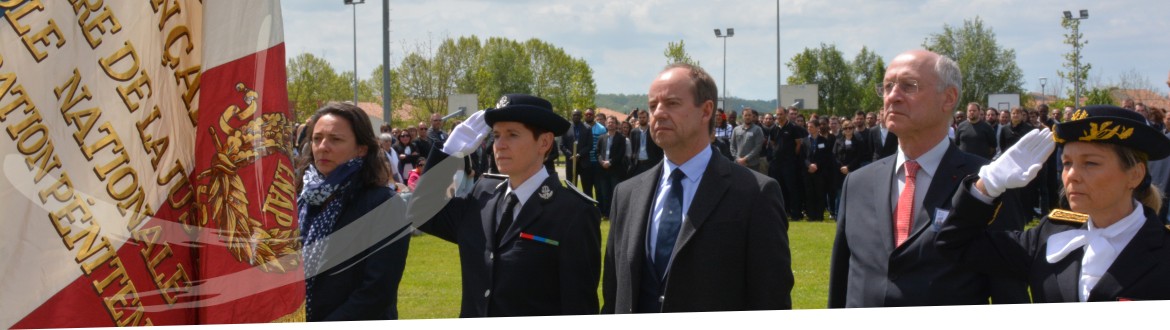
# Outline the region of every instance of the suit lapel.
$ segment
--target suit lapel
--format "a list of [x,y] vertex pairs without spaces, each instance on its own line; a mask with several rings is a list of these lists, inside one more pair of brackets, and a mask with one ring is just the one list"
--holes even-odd
[[674,258],[693,236],[696,232],[710,216],[730,185],[730,170],[731,162],[717,153],[713,152],[703,176],[700,181],[695,194],[680,229],[679,237],[672,253],[672,263]]
[[945,206],[949,198],[953,196],[954,189],[962,178],[963,169],[966,165],[961,160],[958,148],[952,144],[948,147],[935,172],[921,206],[915,208],[915,213],[913,217],[911,236],[908,240],[914,239],[914,236],[920,235],[932,224],[935,211]]
[[[1100,301],[1104,299],[1112,299],[1121,298],[1122,290],[1126,288],[1134,289],[1134,284],[1149,272],[1157,263],[1149,260],[1156,260],[1153,251],[1162,246],[1162,231],[1166,229],[1161,226],[1153,213],[1145,213],[1146,219],[1139,231],[1121,252],[1090,293],[1089,301]],[[1158,279],[1155,281],[1162,281],[1166,279]]]
[[636,286],[641,275],[642,265],[648,261],[647,255],[648,251],[648,236],[653,198],[658,184],[658,180],[662,173],[663,161],[632,180],[637,180],[630,195],[628,214],[623,218],[631,222],[624,227],[627,228],[625,245],[622,250],[626,253],[625,258],[630,261],[627,265],[632,265],[631,270],[635,285],[634,292],[638,292]]
[[1079,282],[1081,263],[1084,253],[1083,248],[1069,253],[1065,258],[1052,266],[1057,268],[1055,288],[1050,287],[1046,287],[1046,289],[1054,291],[1058,293],[1060,299],[1052,302],[1060,301],[1073,302],[1079,301]]
[[[500,241],[499,246],[505,246],[506,243],[516,238],[522,230],[533,224],[539,218],[543,211],[544,205],[550,202],[555,198],[558,193],[565,193],[561,189],[557,176],[550,176],[543,181],[541,185],[525,202],[517,215],[515,220]],[[543,187],[548,187],[550,193],[547,199],[541,196],[545,188]]]
[[894,235],[894,215],[890,197],[892,193],[895,201],[899,192],[896,188],[893,177],[897,174],[894,171],[895,157],[886,157],[869,166],[877,166],[879,175],[876,176],[876,184],[870,188],[873,189],[871,196],[879,199],[876,204],[876,214],[872,215],[880,222],[875,226],[878,232],[877,234],[882,242],[882,246],[886,248],[888,252],[892,252],[894,245],[893,237]]
[[480,210],[481,214],[480,217],[485,237],[485,244],[489,251],[495,251],[495,247],[491,245],[495,240],[494,236],[495,228],[495,221],[500,207],[501,197],[504,193],[503,185],[508,183],[504,181],[497,186],[490,199],[488,199],[484,207]]

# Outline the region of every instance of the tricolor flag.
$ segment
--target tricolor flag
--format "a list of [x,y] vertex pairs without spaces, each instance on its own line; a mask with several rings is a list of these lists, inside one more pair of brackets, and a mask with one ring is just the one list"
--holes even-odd
[[0,328],[74,327],[294,321],[304,300],[288,143],[290,121],[286,104],[283,38],[279,1],[177,0],[131,1],[24,1],[0,1],[0,146],[0,307]]

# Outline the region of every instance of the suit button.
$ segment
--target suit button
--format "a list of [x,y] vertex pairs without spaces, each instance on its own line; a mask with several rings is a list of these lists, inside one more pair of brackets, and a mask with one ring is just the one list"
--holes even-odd
[[494,260],[494,253],[489,253],[489,260]]
[[663,295],[659,297],[658,300],[659,303],[663,303],[665,298],[665,296]]
[[491,290],[489,289],[485,291],[484,296],[486,298],[490,296],[491,292]]

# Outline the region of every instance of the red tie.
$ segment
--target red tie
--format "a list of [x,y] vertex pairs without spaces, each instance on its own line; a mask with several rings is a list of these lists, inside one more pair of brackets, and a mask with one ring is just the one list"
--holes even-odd
[[915,192],[916,173],[920,167],[916,161],[912,160],[907,160],[904,164],[906,171],[906,183],[898,199],[895,226],[895,237],[896,247],[901,245],[908,238],[909,230],[913,215]]

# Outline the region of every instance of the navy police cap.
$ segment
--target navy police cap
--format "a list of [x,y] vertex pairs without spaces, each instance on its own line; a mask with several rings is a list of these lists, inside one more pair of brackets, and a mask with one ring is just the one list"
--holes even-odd
[[502,121],[520,122],[547,130],[556,136],[560,136],[569,130],[571,124],[565,119],[553,111],[551,103],[544,99],[534,96],[523,94],[507,94],[500,98],[495,108],[485,110],[484,114],[485,122],[490,126]]

